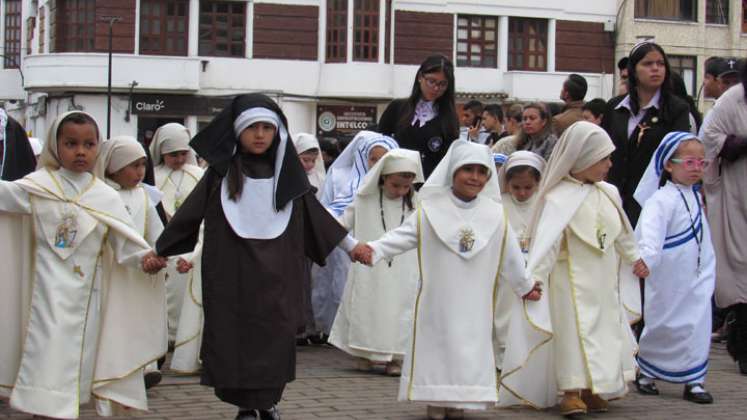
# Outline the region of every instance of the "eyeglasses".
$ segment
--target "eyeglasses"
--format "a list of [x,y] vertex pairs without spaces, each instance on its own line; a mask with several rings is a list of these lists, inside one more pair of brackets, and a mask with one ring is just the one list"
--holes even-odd
[[440,81],[426,76],[422,76],[425,81],[427,86],[432,89],[442,90],[447,88],[449,83],[448,84],[448,80],[444,80]]
[[702,159],[694,158],[687,158],[683,159],[673,158],[669,160],[676,164],[683,164],[685,168],[689,170],[698,169],[706,169],[710,162],[706,160]]

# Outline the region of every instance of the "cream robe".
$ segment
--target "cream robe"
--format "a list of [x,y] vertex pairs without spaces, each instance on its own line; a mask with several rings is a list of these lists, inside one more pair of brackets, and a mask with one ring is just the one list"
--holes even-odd
[[[156,187],[163,193],[162,204],[169,218],[175,213],[181,203],[186,199],[203,175],[204,171],[197,166],[186,164],[179,171],[174,171],[162,163],[154,168]],[[195,271],[185,274],[181,274],[175,269],[179,257],[190,260],[193,254],[187,254],[169,259],[168,266],[165,271],[166,278],[169,336],[169,341],[176,341],[179,326],[180,316],[187,288],[190,282],[190,277],[201,273]]]
[[[87,402],[92,394],[99,398],[140,409],[148,409],[142,378],[142,368],[148,361],[143,359],[152,350],[139,341],[130,339],[142,327],[120,313],[123,306],[132,311],[140,302],[124,301],[133,294],[126,293],[109,265],[108,249],[112,250],[118,263],[138,267],[141,259],[151,249],[134,228],[117,193],[88,173],[74,173],[64,169],[54,170],[41,169],[16,182],[0,182],[0,207],[4,213],[30,216],[30,230],[24,234],[32,238],[30,247],[6,247],[2,253],[11,261],[29,262],[29,271],[2,284],[2,307],[15,309],[3,321],[4,344],[0,353],[0,394],[10,398],[10,406],[26,412],[60,418],[78,418],[80,404]],[[61,248],[54,247],[56,227],[65,213],[74,214],[78,224],[73,247]],[[1,216],[3,228],[18,221],[18,217],[8,214]],[[101,414],[111,414],[111,405],[103,403],[97,406]],[[22,236],[18,244],[26,245]]]
[[[329,342],[351,355],[379,362],[389,362],[394,357],[401,359],[405,353],[409,337],[418,279],[417,253],[413,250],[393,258],[391,265],[383,263],[370,268],[357,264],[351,266],[340,306],[332,327]],[[379,194],[358,195],[353,203],[345,209],[341,223],[357,239],[364,242],[377,239],[386,233],[382,227]],[[402,198],[390,199],[383,195],[382,202],[386,226],[391,230],[398,227],[413,211],[404,207]]]
[[[389,232],[379,240],[369,244],[375,251],[375,261],[394,256],[418,247],[421,280],[416,302],[410,349],[406,354],[400,384],[399,400],[433,402],[440,406],[476,409],[484,409],[497,402],[497,383],[495,357],[493,346],[493,321],[495,314],[495,290],[499,283],[508,282],[516,294],[522,296],[531,291],[533,285],[525,276],[523,258],[513,231],[509,229],[501,205],[487,198],[479,197],[468,203],[462,202],[448,191],[420,203],[422,207],[399,228]],[[488,207],[481,215],[489,215],[490,219],[470,221],[473,226],[492,226],[494,231],[476,231],[478,237],[470,259],[461,257],[440,238],[439,229],[450,229],[461,216],[465,222],[478,206]],[[458,216],[455,220],[444,215]]]
[[744,183],[747,178],[747,156],[743,156],[732,162],[718,158],[727,135],[732,134],[743,138],[747,136],[747,105],[742,84],[737,84],[721,96],[708,116],[704,129],[703,141],[706,151],[706,158],[712,161],[704,176],[704,189],[708,208],[707,215],[711,230],[714,250],[717,257],[715,301],[718,307],[725,308],[740,303],[747,303],[747,281],[744,274],[747,270],[747,249],[743,236],[747,229],[747,202]]
[[203,240],[200,240],[191,254],[186,259],[193,264],[193,268],[187,275],[188,279],[186,291],[184,295],[174,346],[174,350],[170,364],[171,371],[190,374],[198,372],[201,368],[200,351],[202,340],[204,320],[204,315],[202,303],[202,291],[201,272]]
[[[626,381],[634,379],[636,345],[629,323],[637,319],[640,312],[640,293],[637,280],[632,274],[631,263],[639,258],[633,233],[626,230],[618,192],[614,186],[606,183],[583,184],[567,176],[548,193],[537,230],[542,237],[532,238],[529,259],[529,268],[532,278],[545,284],[543,298],[538,302],[515,303],[512,313],[501,381],[500,406],[528,405],[538,408],[556,405],[558,390],[590,389],[606,398],[618,397],[627,392]],[[600,249],[596,228],[603,225],[605,249]],[[545,244],[543,238],[554,238],[554,242]]]

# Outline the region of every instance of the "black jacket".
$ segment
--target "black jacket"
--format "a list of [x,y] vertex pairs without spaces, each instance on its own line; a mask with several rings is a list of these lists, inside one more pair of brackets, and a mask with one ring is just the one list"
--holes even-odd
[[4,148],[4,156],[0,156],[3,160],[2,176],[2,180],[13,181],[22,178],[36,169],[36,159],[24,129],[17,121],[10,117],[8,117],[5,135]]
[[[626,96],[619,96],[612,99],[608,102],[602,125],[610,136],[615,145],[616,149],[612,154],[612,166],[607,180],[618,187],[623,201],[623,207],[632,225],[636,225],[641,209],[633,197],[634,192],[654,153],[664,136],[673,131],[690,131],[689,112],[689,107],[684,101],[672,95],[662,99],[661,110],[654,107],[649,108],[646,114],[630,137],[627,136],[627,129],[631,111],[623,107],[615,109]],[[641,126],[647,127],[641,136]]]

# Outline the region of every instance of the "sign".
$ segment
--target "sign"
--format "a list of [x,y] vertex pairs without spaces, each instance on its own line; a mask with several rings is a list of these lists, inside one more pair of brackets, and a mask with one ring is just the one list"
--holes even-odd
[[332,138],[344,143],[352,139],[359,131],[367,129],[377,123],[377,106],[326,105],[317,105],[317,136],[320,140],[324,138]]
[[232,98],[199,96],[185,95],[149,94],[133,94],[131,108],[133,114],[137,115],[166,116],[212,116],[217,114],[224,108],[229,105]]

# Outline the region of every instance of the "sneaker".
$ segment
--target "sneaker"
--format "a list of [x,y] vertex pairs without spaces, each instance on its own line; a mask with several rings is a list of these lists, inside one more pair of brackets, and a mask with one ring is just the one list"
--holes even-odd
[[429,420],[442,420],[446,419],[446,408],[442,407],[432,406],[428,405],[430,406],[427,406],[427,416]]
[[577,414],[586,414],[588,409],[585,403],[581,398],[579,393],[565,393],[559,405],[561,415],[565,416],[569,416]]
[[686,384],[683,393],[683,399],[689,401],[694,402],[700,404],[712,404],[714,400],[711,394],[707,391],[705,389],[702,384]]

